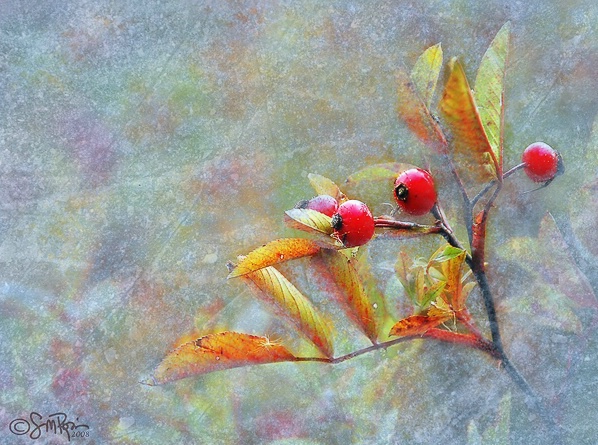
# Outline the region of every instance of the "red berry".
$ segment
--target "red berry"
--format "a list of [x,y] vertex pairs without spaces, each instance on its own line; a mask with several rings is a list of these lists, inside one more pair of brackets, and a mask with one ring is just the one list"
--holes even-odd
[[433,179],[431,175],[428,171],[418,168],[412,168],[401,173],[397,178],[395,182],[394,194],[399,207],[408,214],[420,216],[428,213],[433,207],[437,200],[437,196]]
[[560,154],[547,144],[540,142],[535,142],[527,147],[524,151],[522,157],[522,161],[525,165],[524,170],[530,179],[535,182],[545,182],[554,179],[554,177],[563,172],[564,168]]
[[367,205],[360,201],[356,200],[347,200],[338,207],[338,211],[332,217],[332,226],[334,230],[333,235],[342,242],[345,247],[354,247],[362,245],[366,243],[373,237],[375,229],[374,220],[372,215]]
[[336,212],[339,206],[337,200],[331,196],[327,195],[319,195],[306,202],[304,201],[297,204],[305,204],[297,208],[305,208],[315,210],[328,216],[332,217]]

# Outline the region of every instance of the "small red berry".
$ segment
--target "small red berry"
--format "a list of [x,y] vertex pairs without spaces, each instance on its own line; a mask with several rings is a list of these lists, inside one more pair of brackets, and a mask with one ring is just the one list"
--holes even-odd
[[300,201],[296,206],[296,208],[312,209],[331,217],[335,214],[339,206],[337,200],[331,196],[327,195],[319,195],[307,201]]
[[338,211],[332,217],[332,226],[334,230],[333,235],[342,242],[345,247],[354,247],[362,245],[366,243],[373,237],[375,229],[374,219],[367,205],[360,201],[356,200],[347,200],[338,207]]
[[528,177],[535,182],[543,182],[550,181],[565,170],[560,154],[547,144],[540,142],[535,142],[528,146],[524,151],[522,157],[522,161],[525,165],[524,170]]
[[433,207],[437,200],[437,196],[433,179],[431,175],[428,171],[418,168],[412,168],[403,172],[397,177],[394,187],[394,192],[395,198],[400,208],[408,214],[418,216],[427,214]]

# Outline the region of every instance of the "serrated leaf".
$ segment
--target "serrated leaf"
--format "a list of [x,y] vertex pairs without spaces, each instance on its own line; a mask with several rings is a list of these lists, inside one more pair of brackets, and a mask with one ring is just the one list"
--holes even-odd
[[426,105],[417,92],[417,88],[409,75],[401,71],[396,74],[397,82],[398,101],[397,112],[399,117],[406,125],[420,140],[440,153],[446,153],[446,140],[444,135],[438,124],[431,114]]
[[500,303],[500,310],[504,310],[508,312],[510,317],[519,316],[526,325],[535,325],[577,334],[581,332],[582,328],[582,324],[572,307],[572,302],[563,295],[545,284],[534,283],[533,288],[524,290],[521,295],[506,300]]
[[388,332],[388,326],[392,325],[393,321],[390,317],[386,300],[383,291],[378,287],[379,281],[374,274],[368,250],[369,246],[365,245],[357,249],[356,255],[352,256],[353,265],[359,277],[369,301],[372,305],[378,334],[382,332]]
[[245,256],[228,276],[229,279],[249,273],[265,267],[273,265],[290,260],[313,255],[320,251],[321,247],[314,241],[308,239],[294,238],[285,238],[272,241],[252,251]]
[[459,311],[465,308],[467,299],[472,290],[478,285],[474,282],[468,282],[462,286],[461,291],[458,297],[453,298],[452,304],[456,311]]
[[321,256],[327,269],[331,274],[336,284],[342,292],[341,295],[343,306],[348,316],[356,323],[369,339],[375,342],[377,338],[377,330],[373,307],[365,291],[354,265],[354,260],[349,258],[340,252],[328,250],[321,252]]
[[303,295],[286,277],[275,268],[270,266],[247,274],[242,277],[257,287],[257,295],[270,304],[275,306],[279,314],[287,319],[327,357],[332,357],[332,347],[329,328],[310,300]]
[[461,64],[454,57],[449,64],[450,73],[441,99],[438,105],[446,123],[451,132],[453,140],[450,146],[459,174],[467,181],[468,185],[475,185],[497,179],[498,162],[486,135],[480,119],[473,96]]
[[475,423],[472,419],[468,424],[467,431],[467,445],[483,445],[482,442],[482,436],[481,436]]
[[442,297],[439,297],[432,301],[430,307],[427,312],[427,316],[438,317],[447,317],[447,319],[454,317],[454,311],[448,302]]
[[399,256],[396,263],[394,268],[398,279],[403,287],[405,292],[411,301],[416,305],[417,297],[413,277],[412,269],[411,269],[413,262],[407,255],[404,251],[400,251]]
[[502,398],[499,404],[496,423],[488,428],[482,435],[484,445],[485,444],[508,444],[510,441],[511,408],[511,393],[507,392]]
[[413,167],[411,164],[394,162],[390,163],[385,163],[370,165],[349,176],[346,181],[346,186],[365,181],[387,181],[391,180],[394,181],[400,172],[404,171]]
[[588,278],[577,266],[576,260],[573,256],[571,251],[552,215],[548,212],[542,220],[538,234],[538,242],[542,256],[536,258],[536,263],[529,264],[536,270],[540,272],[547,283],[560,291],[570,300],[581,307],[598,307],[598,299]]
[[442,281],[446,281],[446,278],[442,271],[436,268],[437,267],[432,267],[428,264],[427,273],[430,278],[431,278],[435,280]]
[[310,209],[293,209],[285,211],[284,223],[289,227],[315,235],[316,239],[320,247],[337,249],[345,247],[337,240],[330,236],[333,232],[331,217],[317,211]]
[[449,246],[434,261],[440,261],[440,267],[446,283],[443,294],[456,312],[464,308],[464,299],[462,293],[463,284],[462,275],[462,271],[465,258],[465,251]]
[[422,309],[426,308],[429,305],[436,300],[441,293],[445,290],[447,283],[443,281],[439,281],[427,287],[423,293],[420,300],[419,304]]
[[151,385],[159,385],[192,376],[196,376],[216,371],[244,366],[289,361],[296,359],[284,346],[270,342],[269,338],[227,331],[215,334],[207,335],[196,340],[185,343],[167,354],[158,366],[150,379],[144,382]]
[[416,315],[412,315],[397,322],[391,329],[388,336],[397,336],[401,337],[408,336],[424,335],[429,330],[441,324],[451,318],[450,316],[438,316]]
[[476,77],[474,94],[481,121],[490,144],[498,162],[498,171],[502,176],[502,135],[504,131],[504,82],[510,38],[510,22],[506,22],[496,35],[483,57]]
[[433,97],[440,72],[442,66],[443,56],[442,48],[440,43],[426,49],[416,62],[411,73],[411,77],[415,84],[420,97],[429,110],[431,103]]
[[384,203],[393,201],[393,194],[394,182],[399,173],[413,167],[412,165],[403,163],[393,162],[370,165],[350,175],[345,182],[343,186],[345,191],[351,196],[359,196],[361,201],[368,203]]
[[510,261],[516,260],[520,267],[527,271],[534,280],[551,288],[563,298],[576,306],[583,308],[598,308],[598,300],[588,279],[580,270],[552,216],[547,212],[540,225],[540,229],[537,238],[521,237],[513,238],[499,247],[499,254]]
[[330,235],[333,231],[331,217],[312,209],[292,209],[285,211],[285,223],[290,227],[312,233],[315,232]]
[[431,257],[431,262],[440,263],[452,260],[452,259],[460,257],[463,259],[465,258],[465,251],[456,247],[448,245],[444,247],[440,247]]
[[308,179],[310,183],[318,195],[327,195],[331,196],[340,202],[346,199],[346,197],[339,188],[333,181],[328,178],[318,174],[308,173]]

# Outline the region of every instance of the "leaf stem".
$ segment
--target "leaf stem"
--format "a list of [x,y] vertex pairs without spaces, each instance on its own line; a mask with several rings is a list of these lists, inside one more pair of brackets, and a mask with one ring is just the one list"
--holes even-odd
[[422,335],[417,335],[401,337],[372,345],[335,358],[319,357],[296,357],[292,361],[303,362],[319,362],[333,364],[338,364],[356,357],[365,354],[378,350],[387,348],[403,342],[424,338],[428,338],[450,343],[455,343],[474,348],[489,354],[495,358],[499,358],[491,342],[473,334],[464,334],[456,333],[442,329],[432,328]]
[[521,163],[512,168],[503,174],[503,180],[507,178],[517,171],[525,167],[526,164],[525,163]]
[[[471,209],[473,209],[477,203],[499,180],[494,180],[489,182],[471,201]],[[507,178],[517,171],[525,167],[525,163],[521,163],[504,173],[502,177],[503,180]]]

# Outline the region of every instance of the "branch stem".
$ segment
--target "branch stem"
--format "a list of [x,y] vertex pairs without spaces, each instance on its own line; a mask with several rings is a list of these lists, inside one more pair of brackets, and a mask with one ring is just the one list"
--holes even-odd
[[455,333],[441,329],[432,328],[423,335],[416,335],[401,337],[372,345],[335,358],[323,357],[297,357],[292,361],[305,362],[317,362],[333,364],[338,364],[356,357],[365,354],[378,350],[387,348],[403,342],[419,339],[426,338],[434,339],[442,342],[455,343],[474,348],[489,354],[495,358],[498,358],[491,342],[473,334],[466,335]]

